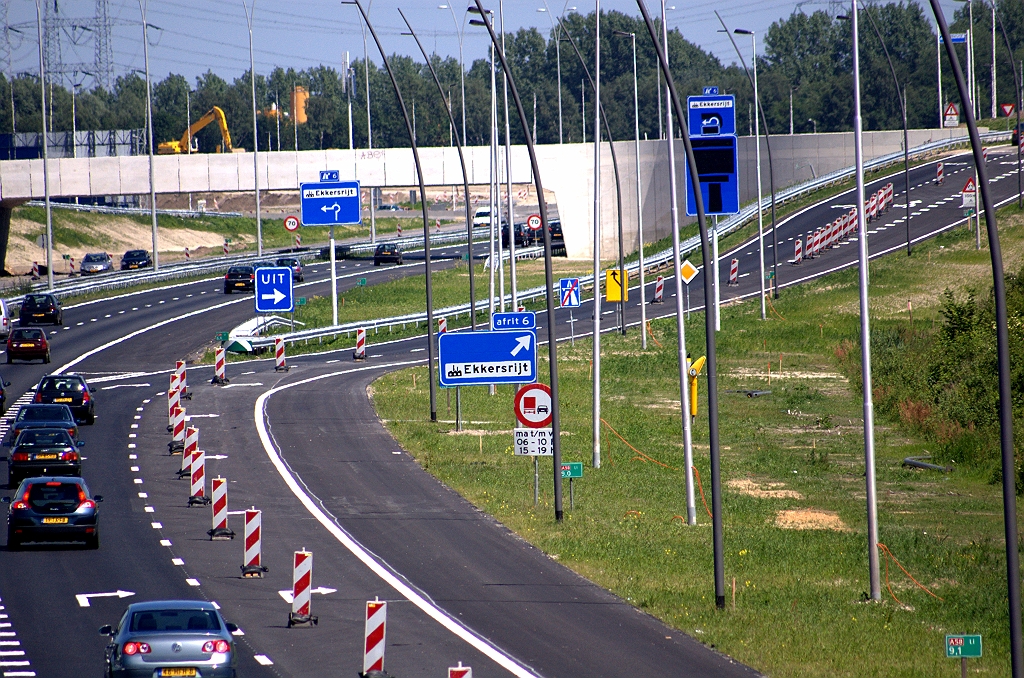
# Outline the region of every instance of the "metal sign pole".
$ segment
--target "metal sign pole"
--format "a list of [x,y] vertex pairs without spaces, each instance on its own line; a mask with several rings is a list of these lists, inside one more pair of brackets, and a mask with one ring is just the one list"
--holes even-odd
[[339,325],[338,312],[337,279],[335,233],[333,224],[330,227],[329,241],[331,277],[332,318],[333,325]]

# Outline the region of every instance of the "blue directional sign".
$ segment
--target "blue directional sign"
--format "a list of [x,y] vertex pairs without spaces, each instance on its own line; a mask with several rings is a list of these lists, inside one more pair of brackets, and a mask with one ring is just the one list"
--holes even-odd
[[337,170],[323,170],[319,172],[320,178],[320,182],[340,182],[340,172]]
[[715,96],[719,95],[719,87],[715,86],[704,86],[703,89],[703,95],[708,96]]
[[293,312],[294,308],[293,303],[292,270],[288,267],[268,267],[255,269],[255,309],[257,313]]
[[536,342],[535,333],[530,330],[465,332],[439,334],[438,345],[440,384],[444,387],[513,383],[517,384],[534,383],[537,379]]
[[[691,141],[695,157],[703,200],[705,213],[709,215],[731,215],[739,212],[739,194],[737,148],[737,140],[734,135],[707,138],[693,137]],[[686,211],[687,216],[696,216],[696,204],[691,186],[689,164],[685,163],[685,182],[687,198]]]
[[521,312],[495,313],[492,316],[492,330],[516,330],[523,329],[536,330],[536,314],[533,312]]
[[560,307],[565,308],[577,308],[581,306],[581,299],[579,278],[564,278],[559,280],[560,300]]
[[[967,33],[951,33],[951,43],[956,44],[965,44],[967,41]],[[939,39],[940,44],[944,44],[944,39],[940,34]]]
[[303,226],[329,226],[361,223],[360,186],[359,181],[333,181],[317,183],[305,183],[300,185],[300,218]]
[[719,95],[717,96],[691,96],[687,98],[688,119],[689,129],[691,137],[705,136],[736,135],[735,110],[735,97],[731,95]]

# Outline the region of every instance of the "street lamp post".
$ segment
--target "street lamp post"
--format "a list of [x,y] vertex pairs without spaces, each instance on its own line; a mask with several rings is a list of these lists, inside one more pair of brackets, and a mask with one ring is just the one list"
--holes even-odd
[[[734,34],[749,35],[752,41],[752,59],[754,106],[755,143],[756,147],[755,151],[757,180],[758,202],[759,260],[760,274],[761,318],[766,320],[765,275],[763,222],[761,165],[760,142],[760,107],[757,84],[756,51],[756,36],[753,31],[742,29],[734,29]],[[716,288],[720,281],[716,280]],[[717,241],[717,226],[715,236]]]
[[158,227],[155,197],[154,162],[154,136],[152,112],[152,94],[148,50],[148,31],[149,25],[146,18],[146,11],[149,0],[139,0],[140,11],[142,16],[146,83],[148,143],[150,198],[150,207],[152,226],[152,239],[154,272],[159,270],[158,233]]
[[248,30],[250,61],[251,93],[253,120],[253,129],[254,141],[253,146],[255,206],[255,213],[257,233],[257,256],[262,256],[263,252],[259,177],[258,154],[258,128],[254,63],[252,21],[253,23],[255,0],[252,1],[250,6],[246,6],[245,0],[241,0],[246,16]]
[[[440,4],[437,9],[449,9],[456,28],[459,42],[460,64],[461,92],[462,126],[462,142],[466,143],[466,116],[465,93],[465,73],[463,49],[465,24],[459,25],[452,6],[447,4]],[[468,202],[468,194],[466,198]]]
[[[544,0],[545,7],[537,9],[537,12],[545,13],[547,14],[555,32],[556,60],[557,91],[559,126],[559,143],[563,144],[563,124],[562,101],[561,71],[560,66],[560,49],[561,17],[556,21],[552,15],[546,0]],[[577,7],[567,7],[568,1],[563,9],[562,16],[567,11],[575,11]]]
[[42,24],[40,0],[35,0],[36,10],[39,54],[41,100],[41,133],[43,162],[44,198],[46,225],[46,239],[47,288],[52,291],[54,287],[52,260],[52,219],[48,173],[48,143],[46,131],[46,76],[44,60]]
[[817,134],[816,125],[816,120],[810,118],[806,121],[812,124],[812,129],[814,134]]

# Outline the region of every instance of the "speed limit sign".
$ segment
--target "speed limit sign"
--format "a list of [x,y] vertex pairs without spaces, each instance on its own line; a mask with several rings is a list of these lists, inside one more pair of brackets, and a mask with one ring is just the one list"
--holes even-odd
[[300,226],[299,219],[294,216],[287,216],[284,220],[284,226],[287,231],[293,232],[297,230]]
[[542,221],[540,215],[534,214],[528,217],[526,222],[529,229],[535,231],[539,231],[542,227]]

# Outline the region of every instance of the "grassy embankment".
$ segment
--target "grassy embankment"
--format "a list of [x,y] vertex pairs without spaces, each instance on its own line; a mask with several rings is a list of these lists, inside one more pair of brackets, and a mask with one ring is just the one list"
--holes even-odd
[[[674,323],[670,318],[652,324],[658,341],[641,353],[638,334],[603,339],[603,417],[631,446],[604,427],[601,470],[590,468],[590,342],[559,346],[564,460],[586,462],[585,478],[576,484],[576,507],[560,526],[554,523],[549,460],[541,462],[545,471],[539,508],[532,505],[532,464],[511,454],[512,390],[503,386],[493,398],[482,388],[463,389],[463,409],[470,431],[457,435],[443,399],[438,405],[445,422],[427,423],[426,367],[396,372],[374,383],[373,399],[388,428],[426,469],[553,557],[671,625],[772,676],[953,676],[958,667],[944,656],[945,633],[983,633],[986,657],[970,662],[970,668],[998,676],[1009,670],[1000,488],[991,482],[990,466],[960,467],[950,474],[902,468],[903,457],[927,453],[933,445],[880,417],[876,429],[880,538],[907,569],[942,600],[918,588],[891,562],[883,566],[883,602],[868,604],[861,408],[859,392],[840,371],[837,352],[858,338],[857,272],[851,270],[784,292],[769,322],[760,321],[757,302],[738,303],[723,310],[723,331],[718,335],[727,608],[715,611],[710,520],[698,496],[698,527],[684,526],[685,502]],[[986,289],[991,282],[987,251],[974,252],[973,237],[961,229],[918,247],[913,258],[896,255],[874,263],[871,270],[873,326],[878,331],[908,326],[907,299],[913,299],[915,331],[928,331],[939,321],[939,292],[945,287]],[[1001,218],[1007,270],[1019,270],[1024,253],[1023,216],[1004,209]],[[705,493],[710,493],[705,388],[702,380],[694,453]],[[688,343],[693,355],[703,354],[703,315],[695,314],[688,324]],[[750,399],[732,390],[771,389],[771,395]],[[736,579],[735,608],[730,588]]]

